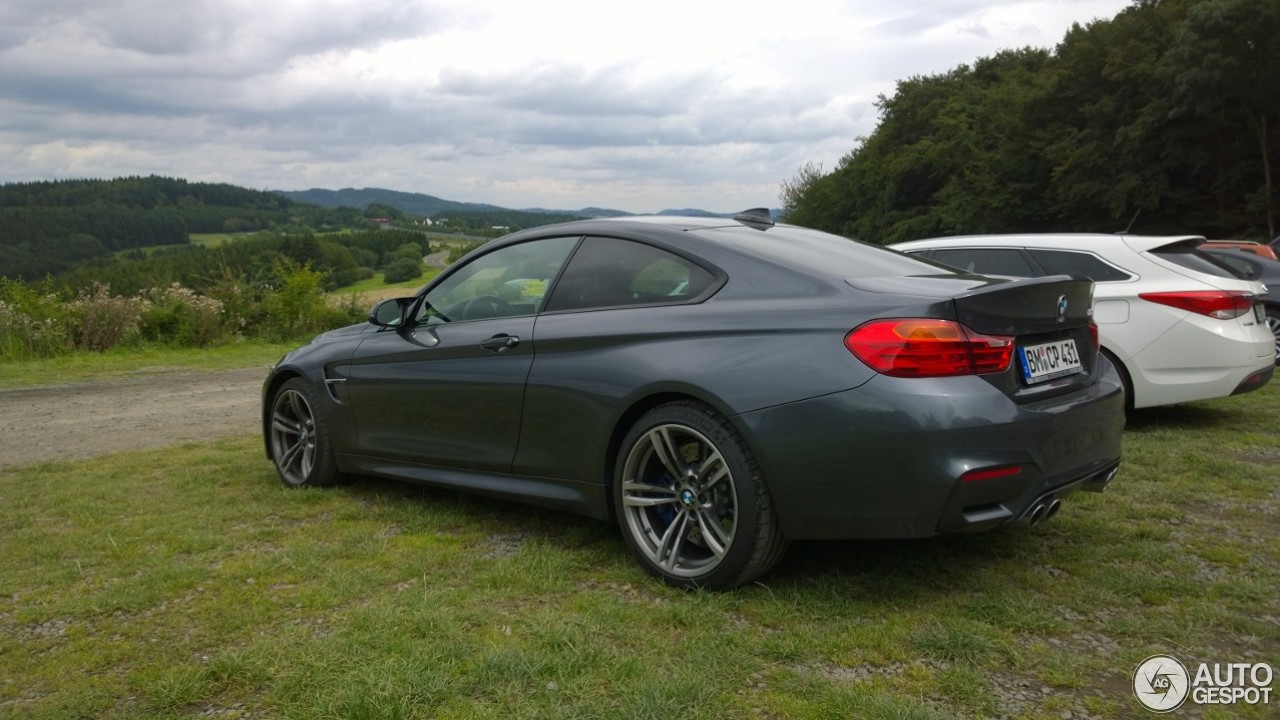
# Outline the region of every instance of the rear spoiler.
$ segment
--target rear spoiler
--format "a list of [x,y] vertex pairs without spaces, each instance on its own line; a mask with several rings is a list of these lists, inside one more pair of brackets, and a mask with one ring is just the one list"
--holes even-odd
[[1197,246],[1207,240],[1202,236],[1191,235],[1183,236],[1134,236],[1127,235],[1120,237],[1126,245],[1137,252],[1149,252],[1160,248],[1184,243]]

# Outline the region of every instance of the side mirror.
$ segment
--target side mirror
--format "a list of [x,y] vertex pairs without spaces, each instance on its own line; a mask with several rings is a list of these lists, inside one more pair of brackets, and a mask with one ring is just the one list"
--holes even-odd
[[373,306],[368,315],[368,321],[376,326],[389,328],[402,326],[406,321],[408,312],[416,300],[416,297],[402,297],[382,301]]

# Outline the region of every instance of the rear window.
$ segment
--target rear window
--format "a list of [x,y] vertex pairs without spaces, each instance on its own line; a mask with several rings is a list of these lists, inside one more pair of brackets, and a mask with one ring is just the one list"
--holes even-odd
[[1133,276],[1107,263],[1095,255],[1083,252],[1038,249],[1027,250],[1040,266],[1049,274],[1063,274],[1084,277],[1096,282],[1112,282],[1129,280]]
[[754,255],[784,266],[794,267],[821,276],[848,278],[949,274],[958,272],[955,268],[945,266],[880,246],[853,240],[824,232],[791,226],[776,226],[764,232],[737,227],[710,228],[698,232],[732,234],[725,244],[740,247]]
[[1224,253],[1207,253],[1213,259],[1229,267],[1241,279],[1252,280],[1257,279],[1261,276],[1260,268],[1242,257],[1231,256]]
[[1150,253],[1164,260],[1194,271],[1228,279],[1238,279],[1232,268],[1205,253],[1198,250],[1199,241],[1187,241],[1173,244],[1151,250]]

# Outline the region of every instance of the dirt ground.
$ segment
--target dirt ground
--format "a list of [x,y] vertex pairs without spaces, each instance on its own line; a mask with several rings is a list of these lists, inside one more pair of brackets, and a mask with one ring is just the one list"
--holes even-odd
[[[185,441],[261,432],[258,419],[261,386],[268,372],[263,366],[242,369],[198,372],[188,370],[152,368],[122,377],[88,382],[17,389],[0,389],[0,468],[43,461],[82,459],[122,450],[156,448]],[[414,290],[392,289],[362,293],[369,304],[384,298],[412,294]],[[422,258],[431,268],[447,265],[448,250]]]
[[155,448],[184,441],[258,432],[260,389],[267,372],[263,366],[242,369],[198,372],[193,371],[153,369],[121,377],[74,384],[0,390],[0,468],[49,460],[81,459],[121,450]]

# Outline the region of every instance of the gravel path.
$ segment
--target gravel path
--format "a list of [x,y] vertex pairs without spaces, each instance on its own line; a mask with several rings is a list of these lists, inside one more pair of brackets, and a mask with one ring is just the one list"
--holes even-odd
[[222,436],[259,432],[258,416],[261,386],[267,374],[263,367],[215,371],[163,370],[74,384],[0,390],[0,468],[50,460],[82,459],[121,450],[154,448],[190,440],[201,440]]

